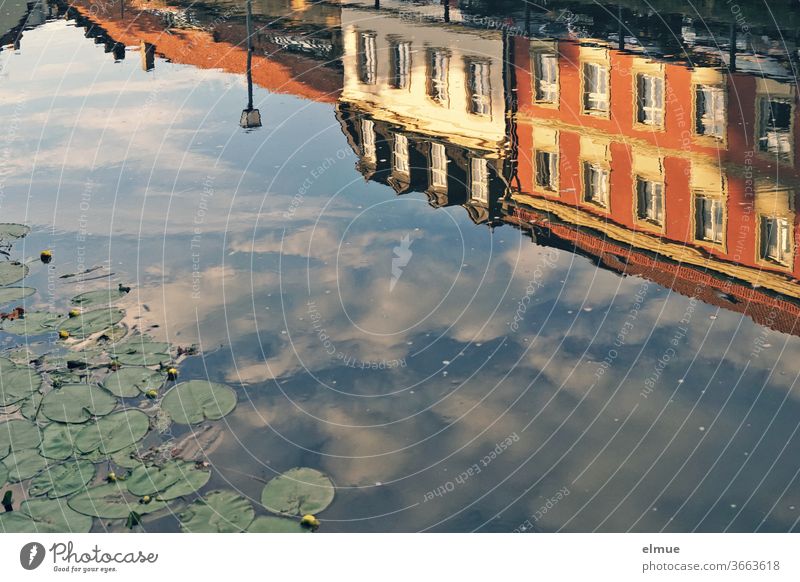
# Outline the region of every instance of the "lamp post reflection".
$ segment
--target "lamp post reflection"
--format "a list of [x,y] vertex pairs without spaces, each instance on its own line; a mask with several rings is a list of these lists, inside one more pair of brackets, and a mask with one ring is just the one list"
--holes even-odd
[[252,0],[247,0],[246,24],[247,34],[247,57],[246,72],[248,95],[247,107],[242,112],[240,120],[240,124],[241,128],[250,129],[262,127],[260,111],[253,108],[253,91],[252,68]]

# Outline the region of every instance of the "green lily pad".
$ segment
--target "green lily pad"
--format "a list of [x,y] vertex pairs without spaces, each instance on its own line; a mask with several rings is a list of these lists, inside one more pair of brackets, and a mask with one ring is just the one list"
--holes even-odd
[[170,348],[168,343],[154,341],[145,336],[137,336],[123,343],[113,347],[110,354],[112,358],[122,364],[140,366],[153,366],[166,363],[171,361]]
[[127,294],[127,292],[121,291],[117,288],[110,288],[86,292],[78,295],[71,299],[71,303],[76,306],[87,307],[99,305],[108,305],[112,304],[119,299]]
[[64,460],[73,456],[75,448],[75,440],[78,434],[84,427],[84,425],[78,424],[71,424],[51,423],[42,429],[42,441],[40,447],[41,454],[46,458],[56,460]]
[[328,477],[315,469],[307,468],[293,468],[269,481],[263,489],[261,499],[263,505],[270,511],[281,514],[290,515],[316,514],[328,507],[333,500],[335,492],[334,486]]
[[14,261],[4,261],[0,263],[0,286],[6,286],[17,282],[23,279],[27,275],[29,268],[24,264]]
[[254,519],[255,512],[250,502],[244,498],[231,491],[214,491],[192,503],[187,509],[178,516],[181,523],[181,528],[184,532],[201,533],[228,533],[245,531]]
[[128,398],[137,397],[151,389],[158,389],[164,382],[164,376],[159,372],[143,367],[138,367],[123,368],[110,374],[103,380],[102,385],[110,392],[116,396],[123,398]]
[[80,490],[93,480],[96,474],[96,467],[92,462],[81,459],[71,459],[65,463],[43,470],[32,479],[28,493],[32,496],[47,496],[52,499],[70,495]]
[[220,419],[233,410],[236,405],[236,394],[230,387],[220,384],[199,380],[191,380],[177,385],[168,391],[162,400],[162,408],[168,411],[174,421],[180,424],[194,424],[207,419],[212,420]]
[[103,308],[82,313],[78,316],[69,318],[63,321],[60,327],[60,331],[67,331],[73,337],[82,339],[111,327],[123,319],[125,313],[119,309],[109,308]]
[[117,401],[115,397],[98,386],[87,384],[69,384],[45,394],[41,407],[42,413],[51,420],[59,422],[74,423],[85,423],[93,416],[103,416],[108,414],[115,408]]
[[22,503],[19,511],[0,513],[0,532],[11,533],[88,533],[92,526],[92,519],[71,509],[63,499],[32,499]]
[[23,417],[29,420],[36,420],[37,418],[43,396],[40,391],[36,391],[22,401],[21,401],[19,410]]
[[8,470],[5,465],[1,462],[0,463],[0,487],[4,486],[7,483],[9,474]]
[[140,451],[138,444],[134,444],[110,455],[112,461],[119,467],[129,469],[134,469],[144,464],[137,455]]
[[258,516],[250,525],[247,531],[251,533],[310,533],[311,530],[301,526],[300,521],[276,516]]
[[2,462],[8,470],[8,480],[13,483],[23,481],[30,478],[43,469],[47,464],[48,460],[40,455],[38,449],[25,449],[11,452]]
[[22,317],[12,320],[7,320],[2,323],[1,329],[8,333],[28,337],[41,335],[55,331],[56,328],[63,319],[61,315],[48,312],[37,311],[35,312],[28,312]]
[[105,454],[109,454],[123,449],[140,440],[146,435],[149,429],[149,418],[143,411],[128,409],[105,416],[86,426],[78,434],[75,440],[76,448],[83,453],[90,453],[94,451],[98,451]]
[[0,287],[0,305],[5,304],[23,299],[31,295],[36,292],[36,289],[32,287]]
[[164,467],[142,465],[136,468],[126,480],[128,490],[131,494],[139,496],[153,494],[161,490],[165,489],[179,480],[181,475],[176,463],[167,463]]
[[126,519],[132,510],[141,515],[154,512],[166,507],[167,503],[154,499],[146,504],[140,502],[139,498],[130,494],[126,488],[124,482],[117,481],[111,483],[103,484],[88,489],[70,498],[68,502],[69,506],[76,511],[85,515],[109,519]]
[[129,492],[138,496],[158,494],[158,498],[164,500],[170,500],[193,493],[205,485],[210,478],[210,471],[197,468],[194,462],[172,461],[161,467],[140,465],[133,471],[126,481]]
[[28,420],[14,419],[0,424],[0,460],[13,451],[38,447],[41,440],[41,429],[36,425]]
[[187,465],[178,481],[159,493],[159,498],[166,501],[194,493],[207,484],[211,476],[210,470],[196,467],[195,463],[185,463]]
[[41,376],[32,369],[27,367],[13,365],[15,367],[4,369],[0,375],[0,405],[7,406],[14,404],[23,400],[39,390],[42,384]]
[[30,231],[30,227],[22,224],[12,223],[0,223],[0,240],[8,241],[9,240],[25,237]]

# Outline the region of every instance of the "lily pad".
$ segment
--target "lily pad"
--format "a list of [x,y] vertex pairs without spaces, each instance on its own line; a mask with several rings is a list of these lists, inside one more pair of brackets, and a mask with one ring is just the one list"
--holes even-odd
[[77,306],[86,307],[100,305],[108,305],[112,304],[119,299],[128,293],[124,291],[120,291],[117,287],[86,292],[78,295],[71,299],[71,303]]
[[295,520],[276,516],[258,516],[250,525],[247,531],[251,533],[310,533],[311,529],[303,528],[298,520]]
[[8,470],[8,480],[13,483],[23,481],[33,476],[43,469],[47,466],[48,460],[41,456],[38,449],[25,449],[11,452],[2,462]]
[[0,375],[0,405],[7,406],[21,401],[38,391],[41,386],[42,382],[41,376],[30,368],[16,365],[12,368],[8,368],[2,371]]
[[163,467],[139,465],[126,480],[129,492],[137,496],[158,494],[158,498],[164,500],[170,500],[193,493],[205,485],[210,478],[210,471],[197,468],[194,462],[182,462],[175,461],[166,463]]
[[335,492],[334,486],[328,477],[315,469],[307,468],[293,468],[269,481],[263,489],[261,499],[263,505],[270,511],[281,514],[290,515],[316,514],[328,507],[333,500]]
[[45,394],[41,407],[42,413],[51,420],[59,422],[74,423],[85,423],[93,416],[103,416],[108,414],[115,408],[117,401],[115,397],[98,386],[87,384],[69,384]]
[[53,332],[63,319],[61,315],[48,312],[37,311],[35,312],[28,312],[22,317],[12,320],[7,320],[2,323],[2,330],[8,333],[28,337],[42,335],[48,333]]
[[245,531],[254,519],[255,512],[250,502],[246,499],[231,491],[212,491],[202,498],[197,500],[178,516],[181,523],[181,528],[184,532],[203,533],[228,533]]
[[92,462],[81,459],[67,461],[54,467],[48,468],[42,471],[32,479],[28,493],[32,496],[46,496],[53,499],[70,495],[80,490],[95,478],[96,468]]
[[19,410],[23,417],[29,420],[36,420],[40,409],[40,405],[44,395],[39,391],[36,391],[22,401]]
[[8,241],[9,240],[21,238],[27,235],[30,231],[30,227],[22,224],[14,223],[0,223],[0,240]]
[[141,452],[137,444],[132,445],[114,453],[111,455],[111,459],[118,467],[130,469],[136,468],[143,464],[143,461],[136,455]]
[[63,499],[32,499],[22,503],[19,511],[0,513],[0,532],[11,533],[88,533],[92,526],[92,519],[71,509]]
[[170,348],[168,343],[154,341],[145,336],[136,336],[136,337],[114,347],[111,351],[111,357],[115,360],[122,364],[128,365],[145,366],[154,366],[171,361]]
[[41,429],[35,424],[28,420],[14,419],[0,424],[0,460],[13,451],[38,447],[41,440]]
[[35,293],[36,289],[32,287],[0,287],[0,305],[5,304],[23,299]]
[[8,470],[2,462],[0,462],[0,487],[4,486],[7,483],[9,474]]
[[123,368],[110,374],[103,380],[102,385],[110,392],[116,396],[123,398],[128,398],[137,397],[151,389],[157,389],[164,383],[164,376],[159,372],[143,367],[138,367]]
[[24,264],[14,261],[4,261],[0,263],[0,286],[6,286],[17,282],[23,279],[27,275],[29,268]]
[[70,424],[52,423],[43,428],[42,434],[42,441],[40,447],[41,455],[49,459],[58,460],[64,460],[73,456],[75,448],[75,439],[84,426],[79,424]]
[[215,420],[222,418],[233,410],[236,405],[236,394],[230,387],[220,384],[199,380],[193,380],[176,385],[167,392],[162,402],[162,408],[168,411],[174,421],[180,424],[192,424],[201,422],[206,419]]
[[196,467],[195,463],[186,463],[186,466],[179,480],[175,483],[163,491],[159,493],[159,498],[166,501],[194,493],[207,484],[211,476],[210,470]]
[[75,439],[76,448],[83,453],[90,453],[97,450],[101,453],[108,454],[121,450],[142,439],[147,433],[149,429],[149,417],[140,410],[124,410],[103,417],[83,428]]
[[59,331],[68,331],[71,337],[82,339],[111,327],[123,319],[125,313],[119,309],[109,308],[104,308],[82,313],[75,317],[69,318],[63,321]]
[[69,506],[76,511],[85,515],[109,519],[126,519],[132,510],[141,515],[154,512],[166,507],[167,503],[153,499],[148,504],[140,503],[139,498],[130,494],[126,488],[124,482],[118,481],[100,485],[88,489],[70,498],[68,502]]

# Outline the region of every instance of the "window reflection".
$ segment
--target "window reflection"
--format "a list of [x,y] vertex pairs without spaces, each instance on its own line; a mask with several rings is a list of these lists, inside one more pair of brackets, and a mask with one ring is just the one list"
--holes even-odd
[[637,121],[643,124],[653,126],[662,126],[664,122],[664,81],[662,77],[646,74],[638,74],[637,79]]
[[609,169],[592,162],[584,162],[584,200],[594,204],[603,208],[608,208],[609,202]]
[[609,74],[608,67],[599,63],[584,63],[583,68],[584,104],[584,109],[586,113],[595,114],[606,114],[609,110],[609,84],[608,80]]
[[376,36],[375,32],[362,32],[358,34],[358,47],[357,51],[358,57],[358,61],[359,79],[362,84],[373,85],[377,83],[377,59]]
[[534,100],[539,103],[558,104],[559,95],[558,59],[556,54],[543,51],[537,51],[532,54],[533,68]]
[[391,75],[390,84],[392,88],[399,89],[403,89],[408,88],[410,83],[411,61],[411,43],[407,41],[395,40],[390,41],[390,59]]
[[428,51],[427,66],[427,93],[430,98],[441,105],[448,106],[449,100],[449,84],[448,80],[450,61],[450,55],[445,49],[437,48],[433,48]]
[[663,183],[649,180],[637,176],[637,215],[639,219],[644,220],[659,226],[663,225],[664,216],[663,199]]
[[724,139],[725,135],[726,113],[724,88],[718,86],[698,85],[696,89],[696,93],[695,130],[698,135],[713,137],[719,139]]
[[467,63],[467,83],[469,95],[469,112],[475,115],[487,116],[491,114],[491,81],[490,62],[487,60],[478,60],[470,59]]

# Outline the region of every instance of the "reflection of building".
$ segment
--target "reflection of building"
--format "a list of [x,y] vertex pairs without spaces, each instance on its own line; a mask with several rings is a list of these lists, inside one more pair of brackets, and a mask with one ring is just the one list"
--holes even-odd
[[[124,47],[142,47],[143,66],[147,71],[154,66],[156,55],[177,63],[186,64],[201,68],[214,68],[244,75],[247,67],[246,32],[244,16],[232,8],[224,12],[206,14],[197,7],[182,9],[170,5],[132,0],[76,0],[70,3],[68,14],[87,30],[87,35],[92,35],[106,43],[121,47],[124,57]],[[341,90],[341,72],[328,58],[310,53],[288,51],[273,42],[273,34],[256,19],[256,32],[252,38],[254,50],[252,66],[253,83],[277,93],[286,93],[322,102],[335,102]],[[328,36],[334,58],[337,50],[337,34],[330,32]],[[327,6],[328,21],[333,24],[339,7]]]
[[654,59],[593,40],[529,39],[515,30],[480,30],[461,14],[451,23],[432,22],[429,4],[417,19],[413,3],[381,2],[381,10],[347,1],[341,14],[344,43],[344,87],[337,111],[343,129],[359,157],[358,168],[366,178],[388,184],[401,194],[411,190],[427,194],[433,206],[464,205],[475,222],[506,222],[531,232],[539,243],[568,248],[620,273],[646,277],[681,292],[750,316],[760,323],[792,334],[800,308],[800,261],[796,253],[797,115],[797,87],[778,78],[765,78],[667,59]]
[[[737,73],[726,75],[715,69],[652,60],[644,56],[599,45],[566,41],[543,41],[516,38],[514,51],[519,112],[516,125],[518,152],[516,187],[505,204],[510,223],[548,229],[550,234],[600,258],[602,263],[622,272],[643,275],[685,292],[748,314],[759,306],[773,306],[780,295],[800,300],[800,264],[796,251],[797,154],[796,87],[789,83]],[[793,328],[798,306],[779,301],[784,332]],[[702,280],[703,288],[691,291]]]
[[[395,2],[381,5],[380,11],[361,3],[344,0],[342,4],[342,26],[344,41],[344,86],[338,110],[343,129],[359,157],[358,167],[367,178],[389,184],[399,193],[411,190],[426,192],[433,206],[465,205],[475,222],[492,222],[495,218],[496,202],[505,190],[507,122],[505,59],[507,40],[500,32],[472,30],[457,24],[441,24],[426,19],[432,7]],[[411,18],[415,9],[419,10],[418,18]]]

